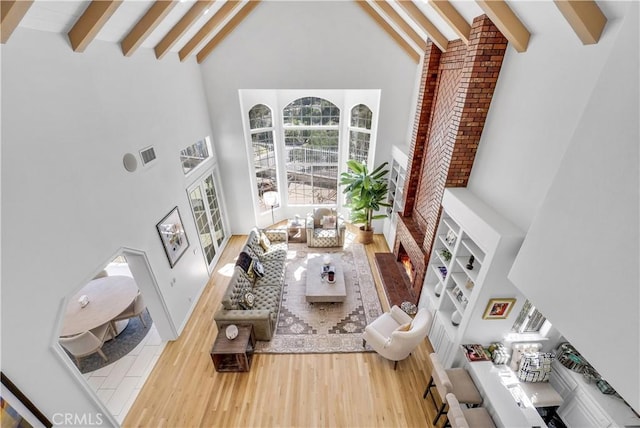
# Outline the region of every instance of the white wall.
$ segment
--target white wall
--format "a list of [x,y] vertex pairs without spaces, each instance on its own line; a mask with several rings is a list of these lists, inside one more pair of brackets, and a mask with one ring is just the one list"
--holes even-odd
[[251,185],[247,173],[248,162],[240,111],[238,89],[381,89],[381,96],[375,164],[390,160],[392,145],[406,146],[407,129],[413,124],[414,88],[418,66],[355,2],[304,1],[282,2],[276,1],[260,3],[235,31],[222,42],[202,65],[201,69],[214,128],[213,137],[221,164],[225,194],[229,196],[228,204],[232,233],[246,233],[255,223],[251,197]]
[[482,199],[497,209],[519,227],[526,231],[551,183],[566,149],[587,104],[592,90],[615,42],[618,31],[629,2],[603,2],[601,6],[609,19],[599,44],[584,47],[552,1],[530,2],[514,2],[512,7],[519,16],[527,18],[526,24],[533,34],[526,53],[517,53],[512,46],[508,47],[469,181],[469,187]]
[[[640,410],[640,319],[638,313],[640,298],[638,267],[639,254],[638,177],[638,3],[603,3],[602,8],[610,19],[599,44],[583,47],[575,37],[553,37],[554,32],[536,32],[526,54],[517,54],[510,48],[497,87],[470,181],[470,188],[521,227],[529,231],[510,275],[513,282],[636,410]],[[534,3],[539,9],[550,8],[544,17],[552,28],[558,19],[554,4]],[[522,2],[516,7],[529,8],[532,3]]]
[[[179,63],[176,57],[157,62],[151,50],[141,50],[131,58],[123,57],[118,44],[93,42],[83,54],[74,53],[63,35],[18,28],[2,52],[2,368],[50,418],[55,412],[95,413],[99,411],[50,348],[63,298],[78,289],[122,246],[146,252],[169,312],[170,321],[179,331],[198,296],[208,279],[185,189],[186,184],[179,161],[179,150],[211,133],[200,73],[195,62]],[[154,225],[178,205],[191,245],[173,270],[169,266]],[[154,166],[129,173],[123,167],[122,156],[154,144],[158,159]],[[150,306],[151,316],[161,317],[159,305]]]

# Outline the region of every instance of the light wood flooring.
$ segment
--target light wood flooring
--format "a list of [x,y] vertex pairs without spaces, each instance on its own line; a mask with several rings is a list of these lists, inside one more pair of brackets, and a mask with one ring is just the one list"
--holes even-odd
[[[425,401],[422,396],[430,376],[428,354],[432,349],[428,339],[394,371],[392,362],[374,353],[281,355],[255,354],[250,373],[217,373],[208,354],[218,331],[212,318],[229,279],[227,273],[247,236],[232,236],[190,319],[178,340],[168,343],[156,365],[123,423],[124,427],[336,427],[428,427],[436,412],[429,396]],[[383,235],[376,235],[373,243],[367,246],[367,253],[383,307],[387,311],[388,306],[374,262],[374,253],[389,251]],[[441,418],[439,425],[443,425],[445,418]]]

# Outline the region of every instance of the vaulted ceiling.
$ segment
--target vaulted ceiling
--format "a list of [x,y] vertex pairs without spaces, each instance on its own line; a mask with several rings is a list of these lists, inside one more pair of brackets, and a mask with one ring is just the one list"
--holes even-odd
[[[1,43],[8,43],[15,28],[22,27],[68,35],[70,48],[79,53],[91,48],[91,41],[98,40],[119,43],[124,56],[134,55],[138,48],[152,48],[159,60],[168,55],[177,55],[182,62],[195,54],[198,64],[202,62],[229,33],[234,30],[251,11],[260,4],[260,0],[125,0],[76,0],[66,1],[44,0],[1,0],[0,4],[1,14]],[[429,39],[444,52],[449,41],[459,39],[467,43],[472,21],[476,16],[487,14],[518,52],[526,52],[531,34],[526,23],[526,17],[517,16],[516,1],[490,0],[354,0],[417,64]],[[583,44],[597,43],[608,20],[594,0],[554,0],[557,8]]]

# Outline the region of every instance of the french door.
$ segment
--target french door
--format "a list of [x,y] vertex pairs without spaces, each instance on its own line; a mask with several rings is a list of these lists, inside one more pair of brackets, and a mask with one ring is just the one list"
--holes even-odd
[[209,272],[211,272],[215,264],[216,256],[224,243],[226,236],[223,215],[220,202],[216,191],[214,175],[213,172],[208,174],[188,189],[188,194],[197,229],[200,242]]

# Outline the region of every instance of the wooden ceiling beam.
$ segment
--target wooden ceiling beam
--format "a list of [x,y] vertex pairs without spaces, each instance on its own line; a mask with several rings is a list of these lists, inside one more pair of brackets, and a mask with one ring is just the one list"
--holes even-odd
[[259,4],[260,0],[249,0],[226,24],[198,53],[196,56],[198,63],[202,63],[221,41],[230,34],[241,21],[245,19],[248,14]]
[[215,1],[216,0],[197,0],[185,15],[173,27],[154,48],[155,54],[157,59],[162,59],[164,56],[192,26]]
[[13,32],[17,27],[33,3],[33,0],[26,0],[14,1],[2,0],[0,3],[0,13],[1,17],[0,22],[0,33],[1,43],[5,44],[8,40]]
[[471,30],[471,26],[465,19],[448,0],[429,0],[429,3],[434,10],[440,15],[462,40],[465,44],[469,45],[469,37]]
[[530,34],[528,30],[504,0],[476,0],[476,2],[501,32],[514,47],[516,51],[521,53],[527,50]]
[[417,64],[420,60],[420,54],[399,34],[391,26],[366,0],[355,0],[358,5],[363,8],[366,13],[397,43]]
[[423,51],[426,49],[426,40],[421,37],[402,17],[386,0],[374,0],[375,4],[377,4],[382,10],[410,39]]
[[128,57],[133,54],[173,8],[178,4],[178,1],[168,0],[157,0],[149,9],[122,41],[121,46],[124,55]]
[[93,0],[85,10],[69,32],[68,35],[72,48],[75,52],[83,52],[117,9],[122,4],[122,0]]
[[409,15],[428,35],[433,42],[443,53],[447,50],[448,40],[411,0],[401,0],[397,2]]
[[179,52],[180,61],[185,61],[190,54],[197,48],[199,44],[203,42],[213,31],[241,2],[238,0],[227,0],[211,19],[205,23],[202,27],[186,44]]
[[595,1],[589,0],[555,0],[554,2],[562,14],[571,26],[576,34],[584,45],[597,44],[607,22],[607,19],[598,6]]

